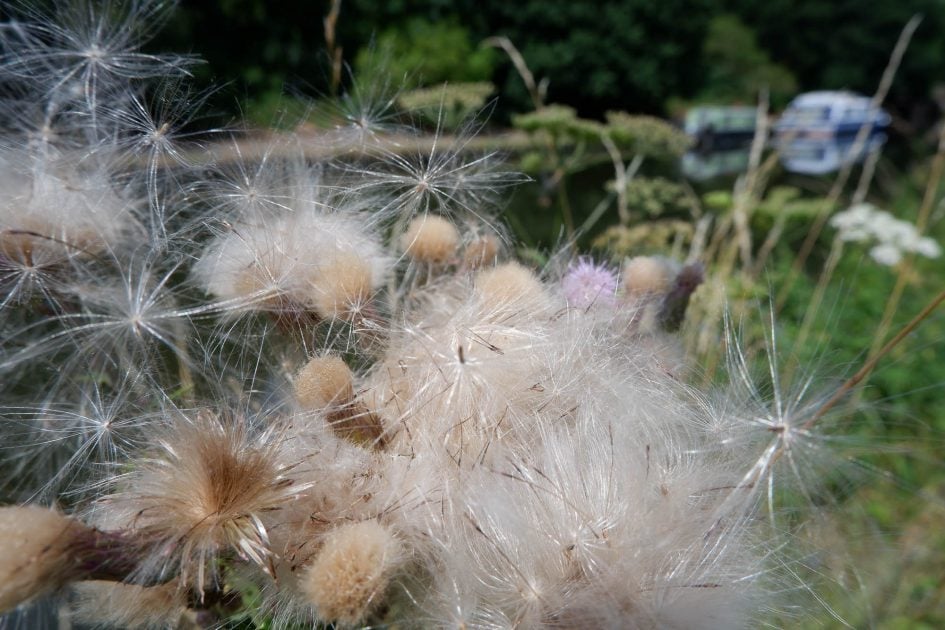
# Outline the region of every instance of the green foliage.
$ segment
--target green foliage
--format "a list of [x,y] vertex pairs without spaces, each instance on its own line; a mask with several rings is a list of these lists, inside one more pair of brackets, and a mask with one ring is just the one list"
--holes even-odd
[[448,82],[487,82],[491,77],[497,54],[493,49],[473,46],[468,30],[452,19],[435,22],[419,17],[413,17],[405,22],[388,28],[381,33],[373,47],[362,48],[356,55],[354,65],[356,74],[366,80],[389,76],[402,80],[405,88],[436,85]]
[[[700,78],[701,68],[695,62],[711,9],[708,0],[625,0],[588,3],[557,0],[512,3],[495,0],[474,3],[486,22],[484,35],[504,34],[518,47],[536,78],[549,80],[549,101],[565,103],[574,107],[585,117],[598,118],[608,109],[631,106],[634,111],[659,112],[664,101],[672,94],[690,94]],[[509,69],[505,81],[496,81],[518,110],[526,109],[528,100],[516,74]]]
[[778,243],[784,247],[788,247],[795,252],[806,237],[810,227],[821,213],[829,209],[829,201],[821,197],[804,197],[800,189],[792,186],[775,186],[768,190],[762,200],[757,204],[751,217],[751,226],[756,239],[764,239],[770,231],[780,224],[781,235]]
[[593,241],[593,247],[602,251],[614,260],[621,260],[625,257],[645,254],[664,255],[674,253],[678,255],[691,240],[694,232],[692,224],[686,221],[669,219],[640,222],[632,226],[616,225],[607,229]]
[[768,89],[772,104],[776,107],[784,106],[797,91],[797,82],[789,69],[782,65],[772,62],[767,52],[760,47],[754,32],[735,15],[725,14],[712,17],[703,47],[703,62],[707,70],[705,85],[697,100],[723,103],[754,102],[761,90]]
[[483,108],[488,98],[495,90],[494,85],[488,82],[475,82],[444,84],[437,87],[419,88],[402,93],[397,98],[398,107],[417,115],[426,123],[433,126],[440,125],[448,129],[454,128]]
[[828,2],[784,0],[727,0],[720,5],[752,26],[774,61],[787,65],[801,81],[800,89],[850,89],[868,94],[875,91],[898,34],[908,20],[915,14],[923,15],[923,22],[916,33],[893,84],[888,103],[910,118],[911,109],[920,109],[927,100],[932,83],[945,72],[945,41],[941,37],[945,24],[945,8],[940,0],[911,0],[907,2],[884,0],[873,2]]
[[267,91],[254,98],[247,99],[244,106],[244,117],[246,121],[259,128],[269,128],[286,130],[295,128],[300,124],[304,122],[311,112],[310,105],[298,98],[275,91]]
[[[699,207],[698,201],[687,187],[668,179],[661,177],[636,177],[629,182],[626,190],[628,209],[633,213],[651,218],[659,217],[665,214],[676,216],[690,217],[695,215],[698,211]],[[608,182],[608,188],[614,188],[614,182]]]
[[213,101],[220,110],[238,114],[248,101],[272,101],[289,85],[310,84],[325,85],[327,59],[325,55],[321,24],[327,5],[296,0],[274,3],[263,0],[194,0],[181,4],[170,16],[168,25],[150,46],[154,50],[174,50],[194,53],[208,62],[197,67],[195,81],[196,86],[208,86],[219,82],[219,76],[233,82],[228,89],[215,94]]
[[[898,32],[914,12],[925,15],[890,93],[893,108],[905,114],[926,108],[934,78],[945,75],[945,42],[937,35],[945,30],[945,11],[940,0],[849,2],[725,0],[611,0],[595,3],[548,0],[512,3],[495,0],[396,0],[381,3],[370,0],[344,0],[338,26],[338,39],[348,64],[374,40],[377,52],[388,45],[402,47],[390,61],[390,70],[427,83],[490,80],[497,83],[500,117],[530,108],[528,97],[509,61],[477,49],[478,42],[493,35],[507,35],[520,50],[537,78],[549,78],[549,100],[573,106],[583,117],[598,118],[614,107],[659,114],[671,98],[690,101],[701,93],[714,98],[752,100],[760,82],[786,91],[790,74],[799,79],[797,89],[848,88],[870,94],[875,89]],[[235,113],[239,102],[281,92],[286,84],[326,94],[330,74],[321,24],[329,3],[298,0],[190,0],[179,7],[151,49],[193,52],[209,62],[197,69],[199,82],[208,86],[216,76],[237,79],[230,91],[216,96],[217,107]],[[443,33],[456,33],[459,39],[451,42]]]
[[702,202],[705,209],[713,212],[720,213],[730,210],[734,202],[734,198],[730,190],[713,190],[707,192],[702,195]]
[[589,142],[599,140],[604,128],[601,124],[595,121],[579,118],[572,107],[552,103],[536,111],[512,116],[513,126],[531,134],[546,132],[559,143]]
[[607,115],[607,133],[617,146],[631,153],[659,159],[677,158],[683,155],[692,145],[692,139],[681,130],[661,119],[649,116],[633,115],[626,112],[609,111]]

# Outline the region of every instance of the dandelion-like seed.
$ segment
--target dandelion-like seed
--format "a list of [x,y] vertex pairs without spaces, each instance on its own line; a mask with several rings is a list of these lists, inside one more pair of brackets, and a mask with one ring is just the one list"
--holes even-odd
[[440,137],[439,130],[428,147],[419,144],[415,152],[388,150],[381,152],[381,161],[368,168],[352,167],[347,171],[353,180],[349,190],[354,196],[378,195],[383,204],[375,211],[382,217],[393,216],[407,218],[436,214],[448,217],[473,217],[485,224],[491,224],[491,214],[488,209],[494,206],[496,196],[500,190],[524,181],[521,175],[499,170],[497,156],[493,153],[470,157],[469,145],[474,129],[466,129],[454,137]]
[[50,96],[75,91],[88,108],[94,126],[102,104],[100,94],[110,92],[116,82],[185,72],[194,59],[178,55],[156,55],[139,52],[138,47],[155,33],[168,15],[167,4],[158,0],[136,0],[125,4],[109,0],[102,3],[80,1],[58,4],[55,13],[48,16],[35,11],[27,15],[31,20],[24,22],[26,33],[17,50],[4,56],[5,71],[13,75],[40,82]]
[[279,213],[244,211],[237,224],[208,244],[194,271],[197,281],[206,291],[223,300],[232,302],[235,308],[309,313],[324,319],[352,319],[362,312],[372,296],[386,278],[389,259],[371,226],[355,211],[334,210],[312,200],[310,173],[296,172],[297,181],[289,186],[281,202],[288,210]]

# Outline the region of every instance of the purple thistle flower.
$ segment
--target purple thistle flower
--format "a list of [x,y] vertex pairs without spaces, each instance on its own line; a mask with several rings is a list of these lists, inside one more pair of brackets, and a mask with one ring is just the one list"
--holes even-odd
[[596,264],[590,258],[580,257],[577,263],[572,263],[562,281],[562,286],[566,299],[572,307],[585,309],[597,304],[612,309],[616,306],[616,293],[618,282],[616,273],[603,264]]

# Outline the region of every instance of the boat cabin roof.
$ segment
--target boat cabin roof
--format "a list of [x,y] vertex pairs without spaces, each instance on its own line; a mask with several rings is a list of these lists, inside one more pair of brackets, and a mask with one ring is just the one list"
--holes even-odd
[[802,108],[824,107],[852,109],[866,109],[870,107],[870,99],[854,92],[846,91],[825,91],[807,92],[798,96],[789,103],[788,110]]

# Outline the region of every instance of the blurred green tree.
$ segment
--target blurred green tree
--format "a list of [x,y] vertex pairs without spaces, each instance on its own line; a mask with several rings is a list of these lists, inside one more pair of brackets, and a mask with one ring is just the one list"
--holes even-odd
[[422,17],[411,17],[406,23],[385,29],[371,46],[362,47],[355,56],[354,71],[361,79],[371,81],[373,76],[389,77],[401,82],[406,89],[427,85],[435,85],[444,83],[488,81],[492,75],[497,55],[495,50],[478,46],[471,38],[469,31],[452,18],[434,22]]
[[711,18],[703,47],[702,61],[706,68],[706,86],[699,92],[698,100],[726,103],[731,102],[753,103],[760,90],[767,88],[773,107],[784,106],[797,91],[797,82],[793,74],[784,66],[772,62],[767,52],[760,48],[754,32],[735,15],[723,14]]

